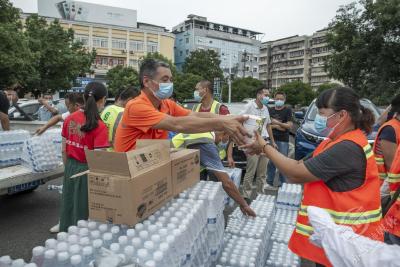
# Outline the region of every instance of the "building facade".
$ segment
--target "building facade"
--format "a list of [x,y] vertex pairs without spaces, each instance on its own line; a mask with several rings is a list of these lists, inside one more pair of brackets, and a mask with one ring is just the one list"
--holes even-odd
[[331,82],[337,82],[329,77],[328,73],[325,72],[325,62],[327,57],[331,52],[326,41],[326,30],[322,30],[315,33],[311,36],[293,36],[277,40],[262,43],[260,50],[260,61],[259,65],[260,71],[260,80],[264,81],[269,88],[275,89],[287,83],[294,81],[301,81],[305,83],[309,83],[313,89],[318,88],[321,84]]
[[230,26],[208,21],[207,18],[195,15],[189,15],[186,20],[173,28],[172,31],[175,35],[175,63],[178,69],[181,70],[186,59],[192,51],[199,49],[208,50],[210,49],[215,51],[219,54],[221,62],[220,66],[226,76],[230,74],[237,77],[246,77],[250,76],[259,79],[259,51],[261,42],[257,39],[261,33],[236,27]]
[[[47,10],[41,11],[40,6],[38,14],[50,22],[57,18],[64,29],[74,29],[75,40],[82,42],[85,47],[89,50],[95,49],[97,54],[95,61],[92,67],[94,73],[92,77],[103,81],[108,70],[118,65],[131,66],[137,70],[139,67],[139,61],[148,53],[158,52],[173,61],[174,59],[174,47],[175,35],[167,31],[165,27],[138,22],[132,14],[136,14],[136,10],[123,9],[87,3],[82,3],[81,9],[84,11],[87,5],[91,5],[86,8],[94,12],[97,17],[91,21],[85,21],[84,18],[91,18],[90,13],[78,20],[71,18],[71,14],[65,18],[65,11],[61,17],[59,11]],[[116,24],[104,24],[96,21],[101,20],[101,16],[104,16],[104,21]],[[48,7],[51,0],[44,0],[43,6]],[[21,18],[25,19],[31,14],[23,14]],[[124,21],[120,19],[124,14],[125,16]],[[69,6],[69,11],[73,8]],[[100,11],[96,13],[96,8]],[[43,14],[52,16],[43,16]]]

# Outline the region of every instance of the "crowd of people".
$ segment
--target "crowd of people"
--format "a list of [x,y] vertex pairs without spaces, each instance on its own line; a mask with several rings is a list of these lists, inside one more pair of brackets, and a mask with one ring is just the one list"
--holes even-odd
[[[315,244],[310,239],[314,232],[308,213],[309,207],[315,206],[327,211],[335,224],[349,226],[354,233],[375,240],[400,245],[400,95],[395,96],[389,108],[378,121],[381,125],[373,146],[369,144],[366,134],[370,133],[376,121],[372,112],[360,104],[360,97],[351,88],[339,87],[323,91],[316,100],[318,111],[314,123],[315,129],[327,136],[311,155],[299,161],[289,158],[289,131],[292,126],[292,110],[285,105],[286,95],[282,92],[277,92],[273,95],[275,104],[272,108],[268,107],[271,92],[265,87],[258,88],[254,95],[255,99],[247,104],[241,115],[231,116],[228,108],[214,99],[213,87],[211,81],[199,81],[193,91],[194,99],[198,102],[190,111],[173,101],[173,78],[169,64],[151,59],[143,62],[139,71],[140,90],[130,87],[122,90],[116,95],[115,105],[104,107],[108,93],[105,84],[92,82],[87,85],[83,95],[72,93],[65,100],[68,111],[61,113],[60,109],[48,103],[49,99],[46,95],[39,113],[49,121],[36,132],[40,134],[62,120],[63,153],[65,168],[59,230],[64,231],[79,220],[88,218],[87,176],[82,175],[73,179],[69,178],[88,169],[84,149],[104,149],[125,152],[135,149],[138,139],[170,139],[173,146],[200,150],[200,165],[209,174],[203,179],[214,179],[221,182],[228,195],[233,198],[246,216],[257,216],[248,204],[252,191],[252,183],[255,175],[257,193],[264,193],[264,188],[277,189],[274,185],[275,172],[279,170],[279,182],[304,184],[304,193],[295,228],[289,243],[290,249],[301,257],[312,261],[319,265],[331,265],[330,260],[322,247]],[[229,167],[234,167],[232,152],[234,144],[247,152],[247,167],[243,182],[242,194],[229,178],[220,159],[227,158]],[[254,115],[263,118],[262,132],[248,133],[243,126],[249,115]],[[12,103],[13,97],[0,93],[1,109],[0,116],[3,129],[8,130],[9,126],[3,119],[6,110],[2,102]],[[253,134],[255,139],[250,143],[246,142]]]

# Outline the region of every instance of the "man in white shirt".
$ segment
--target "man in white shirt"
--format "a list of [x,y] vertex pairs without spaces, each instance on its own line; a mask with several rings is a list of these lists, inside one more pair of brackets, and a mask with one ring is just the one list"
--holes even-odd
[[[245,198],[250,198],[252,191],[252,182],[255,174],[256,175],[257,193],[260,194],[264,194],[264,185],[266,181],[266,172],[267,168],[268,160],[265,156],[259,155],[247,155],[247,162],[246,173],[244,177],[243,188],[243,194]],[[271,121],[267,105],[269,101],[269,90],[264,86],[256,89],[256,99],[252,101],[247,104],[242,114],[253,115],[260,117],[264,120],[264,123],[261,134],[264,139],[270,139],[273,146],[276,147],[273,137],[271,126]]]

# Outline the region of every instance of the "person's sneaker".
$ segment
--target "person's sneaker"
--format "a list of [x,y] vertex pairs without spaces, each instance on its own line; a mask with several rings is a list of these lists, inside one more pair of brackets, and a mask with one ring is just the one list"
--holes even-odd
[[274,186],[268,185],[270,184],[265,184],[264,186],[264,190],[278,190],[279,188]]
[[49,233],[58,233],[59,231],[59,224],[56,225],[52,226],[54,227],[51,227],[49,231],[51,232]]

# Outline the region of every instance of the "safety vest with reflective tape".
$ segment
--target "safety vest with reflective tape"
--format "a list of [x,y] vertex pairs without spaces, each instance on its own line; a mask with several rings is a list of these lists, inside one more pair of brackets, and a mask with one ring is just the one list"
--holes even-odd
[[331,265],[322,248],[313,245],[309,240],[309,236],[313,233],[313,229],[308,220],[307,209],[308,206],[315,206],[326,209],[337,224],[347,225],[353,228],[356,233],[378,240],[383,240],[383,235],[380,229],[381,212],[380,193],[380,186],[377,166],[373,155],[372,148],[368,143],[367,139],[363,132],[357,129],[344,134],[336,140],[332,141],[328,139],[322,142],[316,149],[313,154],[314,157],[338,143],[345,140],[351,141],[363,148],[367,160],[366,169],[366,176],[363,185],[353,190],[345,192],[333,192],[322,180],[304,184],[304,194],[297,220],[295,229],[291,237],[289,244],[289,248],[295,253],[302,257],[327,266]]
[[[212,133],[208,132],[204,133],[188,134],[181,134],[183,133],[178,134],[172,138],[172,142],[175,148],[187,147],[187,146],[196,144],[213,143],[214,143],[214,139],[215,137]],[[210,112],[215,114],[219,114],[219,112],[221,104],[217,101],[214,100],[211,106]],[[201,107],[201,103],[194,105],[192,109],[192,110],[196,112],[199,112]]]
[[396,135],[396,143],[398,147],[400,143],[400,121],[394,118],[387,122],[382,125],[378,131],[374,144],[374,148],[375,158],[378,168],[379,176],[382,184],[384,180],[388,178],[388,173],[385,166],[384,162],[384,158],[383,154],[379,156],[376,152],[377,146],[381,132],[384,127],[389,126],[393,127],[394,130]]
[[[386,214],[384,218],[384,227],[385,231],[389,232],[396,236],[400,237],[400,196],[398,196],[396,200]],[[400,186],[400,145],[397,150],[390,169],[388,173],[388,180],[390,192],[392,198],[394,194]]]

